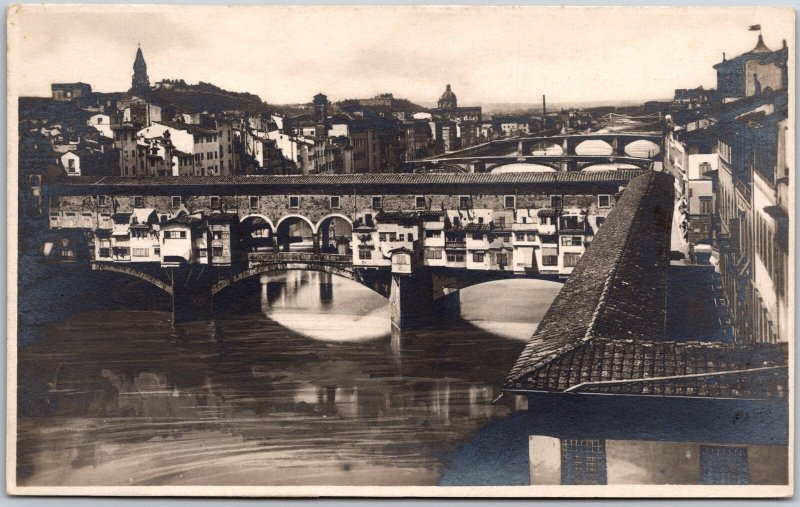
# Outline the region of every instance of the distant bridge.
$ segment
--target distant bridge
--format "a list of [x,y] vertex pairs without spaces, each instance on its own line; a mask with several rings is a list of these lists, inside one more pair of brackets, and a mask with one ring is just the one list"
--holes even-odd
[[[641,169],[650,169],[654,160],[652,158],[624,156],[586,155],[516,155],[488,155],[461,157],[446,157],[427,159],[423,161],[419,161],[419,165],[465,165],[464,170],[470,172],[482,172],[501,167],[505,165],[520,163],[534,164],[549,167],[556,171],[573,171],[586,169],[593,166],[611,164],[625,164],[635,166]],[[480,167],[482,170],[469,171],[469,166]]]
[[[620,133],[610,132],[602,133],[594,133],[541,135],[500,139],[435,157],[407,162],[407,167],[413,168],[449,165],[458,165],[467,172],[484,172],[503,165],[514,163],[527,163],[547,166],[557,170],[568,171],[582,170],[593,165],[618,163],[634,165],[644,169],[649,169],[653,161],[661,158],[663,151],[662,146],[663,136],[659,134],[630,132]],[[588,141],[599,141],[607,144],[610,151],[608,155],[593,155],[577,154],[578,147]],[[641,141],[645,141],[651,144],[651,149],[647,156],[637,156],[628,152],[628,146]],[[534,155],[534,151],[551,150],[557,146],[561,153],[550,155]]]

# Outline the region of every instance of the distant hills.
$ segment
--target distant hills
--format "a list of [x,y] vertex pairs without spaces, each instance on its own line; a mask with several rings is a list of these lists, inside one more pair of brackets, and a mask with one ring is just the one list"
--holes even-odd
[[260,112],[266,110],[267,106],[258,95],[245,92],[233,92],[222,89],[210,83],[201,82],[195,85],[187,85],[181,82],[170,88],[157,88],[151,91],[153,100],[164,107],[172,106],[177,110],[216,113],[228,110],[238,110],[250,112]]

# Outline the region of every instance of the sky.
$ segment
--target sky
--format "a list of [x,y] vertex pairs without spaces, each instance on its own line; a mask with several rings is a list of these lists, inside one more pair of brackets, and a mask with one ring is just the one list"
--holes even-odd
[[151,83],[164,78],[183,78],[187,83],[209,82],[228,90],[253,92],[272,104],[308,102],[320,91],[333,100],[370,97],[385,92],[425,104],[435,102],[449,82],[461,105],[540,102],[544,93],[549,103],[640,101],[671,97],[675,88],[716,85],[713,67],[726,51],[729,58],[754,48],[758,34],[747,30],[750,25],[760,23],[766,44],[776,50],[785,38],[793,48],[794,18],[790,9],[711,8],[373,7],[285,7],[103,6],[27,5],[10,14],[10,75],[20,95],[48,96],[51,82],[88,82],[97,92],[124,91],[130,87],[133,61],[138,43],[143,50]]

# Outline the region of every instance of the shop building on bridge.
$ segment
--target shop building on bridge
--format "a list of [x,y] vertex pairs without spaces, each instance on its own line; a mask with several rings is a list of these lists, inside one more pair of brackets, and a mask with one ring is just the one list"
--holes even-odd
[[104,246],[95,248],[96,259],[113,262],[133,262],[127,257],[99,256],[100,248],[114,248],[115,240],[108,232],[118,217],[129,235],[130,216],[152,210],[159,221],[150,224],[152,234],[160,234],[160,259],[148,256],[140,262],[234,264],[245,260],[246,253],[299,252],[351,255],[353,266],[368,268],[391,267],[391,252],[401,247],[413,252],[420,266],[506,271],[513,274],[569,275],[630,178],[643,172],[635,171],[509,175],[346,175],[325,177],[239,178],[236,185],[190,184],[206,180],[190,179],[170,186],[148,177],[133,185],[130,178],[95,180],[74,178],[48,194],[50,229],[83,229],[91,239],[101,238]]

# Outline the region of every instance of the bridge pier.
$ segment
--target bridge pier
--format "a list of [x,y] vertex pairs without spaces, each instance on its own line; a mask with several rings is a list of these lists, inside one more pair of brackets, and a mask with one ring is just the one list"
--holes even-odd
[[401,274],[393,273],[392,278],[389,298],[391,309],[391,323],[393,327],[401,331],[416,329],[427,326],[432,321],[433,311],[433,299],[432,276],[430,271],[426,269],[419,269],[409,274]]
[[213,296],[211,290],[213,279],[210,268],[194,266],[195,267],[182,267],[170,269],[170,277],[172,281],[173,323],[178,324],[188,322],[213,320]]

